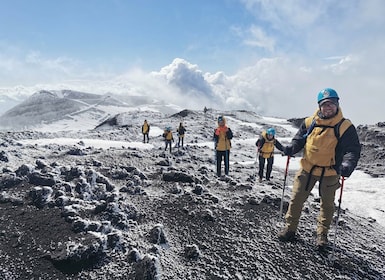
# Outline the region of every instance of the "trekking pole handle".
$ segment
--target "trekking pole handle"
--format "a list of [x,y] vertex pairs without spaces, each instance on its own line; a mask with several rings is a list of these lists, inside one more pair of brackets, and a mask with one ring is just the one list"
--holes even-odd
[[286,169],[286,174],[288,171],[289,162],[291,157],[291,156],[287,156]]
[[286,155],[282,152],[281,154],[280,152],[281,156],[287,156],[291,158],[295,158],[295,156],[294,155],[288,156],[290,155]]

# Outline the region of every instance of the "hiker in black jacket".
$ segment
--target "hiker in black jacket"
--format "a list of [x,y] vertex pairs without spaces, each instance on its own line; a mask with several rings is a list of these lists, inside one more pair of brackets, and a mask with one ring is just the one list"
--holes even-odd
[[177,129],[178,137],[178,142],[177,146],[180,147],[180,143],[182,144],[181,147],[183,147],[184,143],[184,137],[186,130],[182,123],[182,121]]
[[328,244],[328,233],[335,209],[334,203],[336,190],[340,187],[340,176],[349,177],[357,165],[360,155],[361,147],[356,129],[352,123],[343,117],[342,111],[339,105],[339,97],[336,91],[330,88],[326,88],[318,93],[318,108],[313,116],[306,118],[289,146],[285,147],[284,152],[286,156],[291,156],[303,149],[303,156],[300,162],[300,169],[295,175],[291,198],[287,212],[285,216],[286,220],[286,227],[278,235],[279,239],[283,241],[290,241],[295,239],[295,235],[304,203],[312,190],[317,181],[319,184],[319,192],[321,200],[320,207],[320,212],[317,221],[317,238],[316,245],[322,248]]

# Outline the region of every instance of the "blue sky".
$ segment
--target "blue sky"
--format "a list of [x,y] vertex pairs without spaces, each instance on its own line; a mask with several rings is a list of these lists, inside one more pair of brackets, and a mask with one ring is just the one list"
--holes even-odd
[[[188,96],[190,106],[201,107],[203,102],[232,109],[250,109],[261,113],[282,117],[291,117],[312,114],[315,107],[305,109],[301,104],[313,104],[318,91],[325,87],[334,87],[340,94],[345,113],[354,114],[352,118],[360,123],[384,121],[382,112],[385,65],[385,1],[379,0],[269,0],[70,0],[62,1],[40,0],[2,0],[0,14],[0,93],[30,94],[39,89],[53,89],[68,88],[99,93],[110,92],[122,94],[161,96],[167,101],[183,106]],[[370,113],[361,115],[362,106],[370,109]]]
[[42,1],[15,0],[17,1],[3,1],[0,23],[4,27],[1,33],[1,42],[17,48],[22,52],[36,51],[46,58],[62,57],[101,69],[120,72],[133,66],[140,66],[147,70],[157,70],[170,63],[177,56],[198,64],[213,72],[225,69],[232,73],[237,66],[237,52],[245,48],[233,28],[244,28],[251,24],[253,17],[239,1],[229,0],[193,1],[167,0],[163,1],[121,0],[96,0]]

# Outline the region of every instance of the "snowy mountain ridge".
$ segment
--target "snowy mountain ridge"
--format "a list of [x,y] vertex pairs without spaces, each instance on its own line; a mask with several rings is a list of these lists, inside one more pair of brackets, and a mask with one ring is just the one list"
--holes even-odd
[[49,126],[53,129],[60,129],[64,130],[91,129],[110,117],[122,112],[142,110],[153,110],[168,113],[176,113],[181,108],[170,104],[165,104],[161,102],[138,96],[128,96],[123,98],[108,94],[102,95],[69,90],[42,90],[33,94],[25,100],[12,108],[0,116],[0,130],[44,129],[50,129]]

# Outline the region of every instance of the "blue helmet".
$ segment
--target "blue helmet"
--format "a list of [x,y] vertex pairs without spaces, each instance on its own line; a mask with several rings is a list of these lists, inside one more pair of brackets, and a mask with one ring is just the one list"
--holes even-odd
[[268,135],[272,135],[275,136],[275,129],[273,128],[269,128],[266,130],[266,134]]
[[321,104],[321,102],[326,99],[328,99],[332,101],[337,104],[339,99],[339,97],[337,93],[334,89],[328,88],[326,88],[322,90],[318,93],[318,99],[317,97],[318,104],[322,105]]

